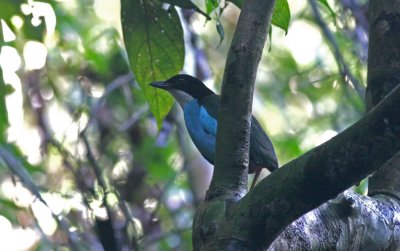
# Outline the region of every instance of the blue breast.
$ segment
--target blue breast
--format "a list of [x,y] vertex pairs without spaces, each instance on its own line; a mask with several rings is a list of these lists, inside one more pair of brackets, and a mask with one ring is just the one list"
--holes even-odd
[[187,103],[183,108],[184,114],[185,123],[190,136],[195,145],[203,156],[212,164],[214,164],[215,154],[215,148],[217,125],[217,121],[214,117],[210,116],[205,108],[199,104],[197,100],[194,100]]

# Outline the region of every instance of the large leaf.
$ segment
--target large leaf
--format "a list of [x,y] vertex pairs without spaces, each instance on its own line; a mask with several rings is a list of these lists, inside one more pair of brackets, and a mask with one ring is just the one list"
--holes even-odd
[[18,13],[21,1],[15,0],[1,0],[0,3],[0,19],[4,19],[5,21],[9,19],[14,15],[17,13]]
[[208,15],[212,13],[215,9],[219,7],[219,5],[220,1],[218,0],[205,0],[206,10],[206,11]]
[[174,75],[178,74],[183,67],[184,57],[184,49],[183,32],[177,12],[173,7],[168,10],[163,9],[161,2],[150,2],[147,0],[121,0],[121,12],[122,26],[125,46],[127,51],[130,64],[136,79],[144,93],[159,127],[161,127],[162,120],[167,114],[173,103],[172,97],[164,91],[152,87],[148,85],[150,82],[167,79]]
[[272,24],[282,29],[286,32],[287,34],[290,21],[290,9],[287,0],[277,0],[275,6],[273,15],[271,20]]
[[[5,132],[9,124],[8,118],[8,114],[5,100],[7,93],[8,95],[7,87],[4,82],[2,69],[0,66],[0,142],[5,142],[5,136],[6,138]],[[1,51],[1,47],[0,49]]]
[[[282,29],[287,33],[288,32],[288,28],[290,21],[290,9],[287,0],[277,0],[275,5],[274,12],[272,18],[272,24]],[[242,6],[244,2],[244,0],[231,0],[232,4],[233,2],[237,7],[242,8]]]

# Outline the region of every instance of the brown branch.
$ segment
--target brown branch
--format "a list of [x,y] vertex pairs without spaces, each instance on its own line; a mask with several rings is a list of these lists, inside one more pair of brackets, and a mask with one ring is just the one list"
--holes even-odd
[[[372,109],[378,103],[394,88],[400,84],[400,31],[399,27],[400,23],[400,6],[392,1],[388,1],[370,0],[369,22],[370,42],[368,66],[368,83],[366,95],[366,100],[367,110]],[[377,194],[381,193],[396,196],[400,195],[400,188],[398,185],[400,182],[400,158],[396,157],[387,165],[370,178],[369,190],[370,194]]]
[[250,193],[239,202],[232,211],[232,225],[240,225],[242,238],[256,242],[260,242],[267,247],[287,225],[297,218],[352,186],[378,169],[400,151],[400,108],[398,104],[400,100],[400,87],[397,87],[377,106],[351,127],[325,143],[280,168],[265,179]]
[[267,35],[267,31],[270,23],[275,1],[255,0],[253,1],[245,1],[237,25],[233,39],[227,57],[221,93],[221,104],[218,117],[218,122],[216,149],[216,158],[214,172],[210,187],[206,196],[206,200],[221,196],[227,196],[233,199],[239,199],[247,192],[247,179],[249,156],[249,143],[250,125],[254,84],[258,66],[263,50]]
[[193,244],[195,250],[257,250],[245,240],[239,238],[234,234],[243,228],[239,225],[229,225],[230,219],[227,212],[230,203],[243,197],[247,191],[247,178],[249,158],[249,141],[251,121],[252,100],[257,70],[267,36],[267,32],[270,25],[275,0],[249,0],[244,2],[233,39],[228,53],[222,86],[221,105],[219,110],[216,149],[216,159],[212,181],[204,203],[199,205],[194,221]]

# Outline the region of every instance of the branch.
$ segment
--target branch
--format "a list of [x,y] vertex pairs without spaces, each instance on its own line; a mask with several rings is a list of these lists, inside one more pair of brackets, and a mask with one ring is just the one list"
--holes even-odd
[[230,228],[225,223],[226,211],[231,202],[241,199],[247,191],[247,180],[249,157],[249,141],[251,121],[251,114],[254,85],[257,70],[267,36],[267,32],[270,25],[275,0],[246,0],[243,6],[227,58],[222,87],[221,102],[218,118],[218,123],[216,149],[216,158],[213,176],[210,187],[206,195],[206,201],[199,205],[194,221],[193,238],[193,246],[195,250],[255,250],[246,242],[233,237],[232,232],[239,231],[240,225]]
[[42,203],[48,208],[53,218],[54,218],[61,230],[65,232],[68,238],[68,243],[71,250],[76,251],[80,250],[78,246],[78,237],[76,233],[70,231],[71,227],[66,219],[62,215],[58,215],[55,213],[53,211],[42,197],[39,189],[32,180],[29,173],[27,172],[25,168],[22,164],[9,150],[4,147],[0,145],[0,158],[6,163],[9,168],[21,181],[24,186]]
[[324,21],[319,11],[318,6],[316,0],[309,0],[311,6],[317,22],[326,38],[331,45],[340,73],[343,78],[344,82],[350,84],[361,98],[364,98],[365,94],[365,89],[354,76],[351,72],[340,51],[336,40],[334,36]]
[[265,179],[238,203],[234,205],[231,214],[232,220],[231,224],[240,226],[240,236],[245,239],[260,243],[266,247],[270,244],[287,225],[305,213],[318,206],[355,184],[378,169],[400,151],[400,108],[398,104],[400,100],[400,87],[397,87],[378,105],[352,126],[332,139],[280,168]]
[[236,200],[241,198],[247,192],[247,179],[249,156],[249,142],[252,102],[256,73],[266,39],[275,2],[275,0],[270,1],[260,0],[251,0],[244,3],[227,57],[221,93],[221,104],[218,117],[218,123],[216,149],[216,159],[213,177],[205,199],[208,200],[221,196],[225,196]]
[[[388,1],[370,0],[369,20],[370,26],[369,30],[370,44],[368,66],[368,83],[366,95],[366,102],[367,110],[371,109],[378,103],[393,89],[400,84],[400,31],[399,26],[400,6],[392,1]],[[400,167],[400,158],[395,158],[391,164],[376,173],[370,180],[369,192],[372,194],[382,193],[395,195],[400,193],[400,188],[398,185],[400,181],[399,170],[391,167]]]
[[396,232],[397,227],[400,223],[399,218],[396,216],[400,210],[399,200],[383,196],[378,196],[374,198],[360,195],[349,190],[340,195],[335,199],[324,204],[320,207],[306,214],[287,227],[274,242],[268,250],[372,250],[393,250],[394,247],[400,247],[400,235]]

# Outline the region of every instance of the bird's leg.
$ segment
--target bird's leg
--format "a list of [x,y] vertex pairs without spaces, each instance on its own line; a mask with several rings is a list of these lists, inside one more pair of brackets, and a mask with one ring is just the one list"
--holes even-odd
[[255,172],[255,173],[250,189],[250,192],[254,187],[261,172],[262,168],[258,167]]

